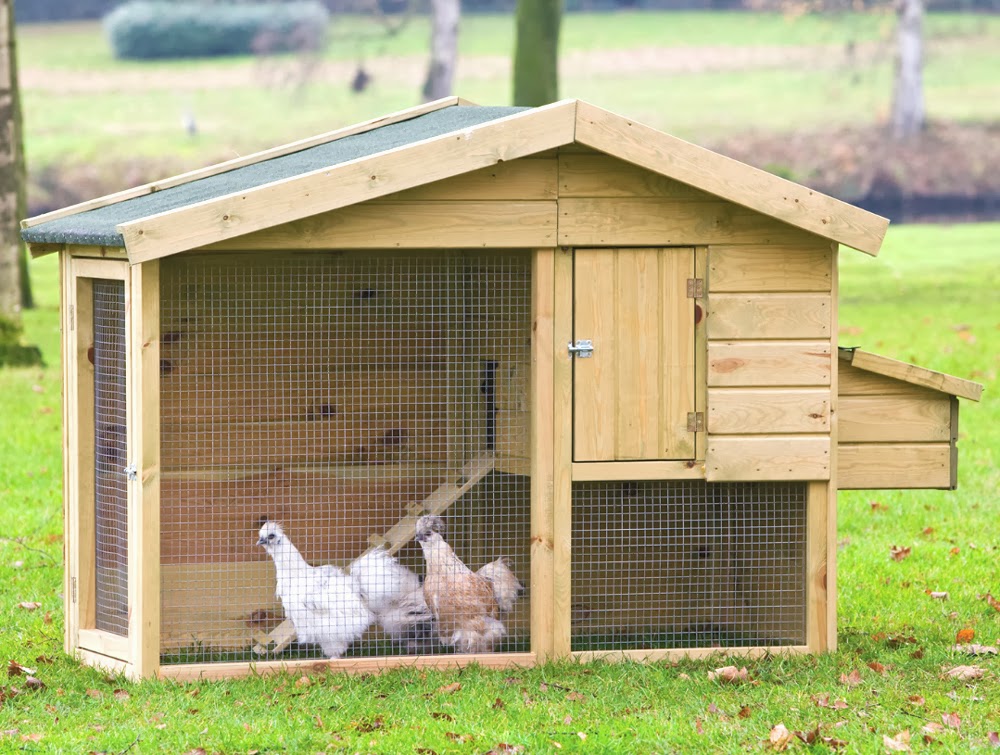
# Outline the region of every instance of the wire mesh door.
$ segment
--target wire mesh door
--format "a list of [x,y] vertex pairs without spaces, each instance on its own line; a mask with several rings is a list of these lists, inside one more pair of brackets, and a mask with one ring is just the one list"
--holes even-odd
[[[444,633],[422,589],[430,564],[416,538],[419,516],[436,513],[435,530],[470,572],[486,571],[514,593],[529,574],[529,488],[530,258],[528,254],[450,253],[310,253],[176,256],[161,265],[161,493],[162,663],[183,663],[288,658],[450,653],[469,648]],[[528,602],[521,597],[503,601],[494,594],[483,624],[494,631],[474,649],[484,652],[528,647]]]
[[95,628],[122,636],[128,635],[128,576],[126,406],[126,327],[125,282],[117,280],[94,280],[92,284],[93,344],[90,355],[93,364],[94,402],[94,472]]

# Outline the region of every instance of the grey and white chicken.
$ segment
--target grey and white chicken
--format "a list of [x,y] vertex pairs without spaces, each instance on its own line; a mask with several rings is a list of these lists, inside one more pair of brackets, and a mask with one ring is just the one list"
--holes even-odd
[[494,561],[487,563],[476,572],[490,583],[501,614],[509,613],[512,609],[514,604],[524,589],[522,585],[510,568],[505,557],[500,557]]
[[433,630],[433,616],[425,601],[422,585],[419,576],[400,563],[383,548],[376,548],[355,559],[349,566],[350,575],[356,580],[360,594],[377,622],[395,643],[408,653],[415,653],[429,648]]
[[368,628],[376,618],[363,601],[354,578],[333,565],[312,566],[307,563],[279,525],[272,521],[265,521],[260,529],[258,542],[273,559],[277,576],[276,593],[287,617],[294,626],[300,643],[318,643],[328,658],[339,658]]
[[427,565],[427,571],[423,585],[425,601],[435,617],[439,641],[446,646],[452,646],[462,653],[478,653],[491,652],[496,644],[506,635],[505,625],[498,619],[500,608],[491,582],[485,577],[472,571],[459,559],[443,537],[444,523],[439,516],[423,516],[417,521],[416,538],[421,546]]

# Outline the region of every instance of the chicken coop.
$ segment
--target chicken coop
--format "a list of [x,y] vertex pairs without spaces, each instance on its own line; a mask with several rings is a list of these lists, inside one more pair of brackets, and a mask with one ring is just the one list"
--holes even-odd
[[209,678],[316,665],[365,671],[398,665],[528,665],[554,658],[661,658],[714,653],[821,652],[836,645],[836,498],[839,488],[955,488],[959,398],[979,400],[979,384],[837,344],[838,249],[877,254],[887,220],[578,100],[536,108],[484,107],[451,98],[26,220],[22,232],[34,256],[58,252],[62,286],[65,454],[65,646],[85,661],[136,677]]

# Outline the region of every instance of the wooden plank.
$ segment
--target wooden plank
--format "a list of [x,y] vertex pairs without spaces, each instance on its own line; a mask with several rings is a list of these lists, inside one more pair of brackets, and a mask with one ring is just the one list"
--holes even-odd
[[504,162],[457,176],[399,192],[373,201],[373,203],[413,201],[515,201],[554,200],[558,197],[557,174],[558,163],[555,158],[539,159],[529,157],[510,162]]
[[981,384],[900,361],[856,349],[854,349],[851,363],[854,367],[911,383],[975,401],[980,401],[983,389]]
[[832,303],[828,293],[794,293],[788,294],[753,293],[749,294],[711,294],[712,311],[708,319],[708,338],[713,339],[786,339],[829,338],[831,331],[831,315]]
[[860,442],[922,442],[951,441],[951,404],[949,396],[939,394],[933,398],[915,398],[904,396],[843,396],[840,401],[839,430],[840,441],[845,443]]
[[129,353],[131,364],[130,398],[132,405],[130,429],[127,435],[132,445],[131,458],[136,463],[139,477],[137,485],[130,485],[129,534],[129,577],[131,613],[130,620],[131,657],[137,676],[147,678],[155,676],[160,656],[160,607],[161,603],[160,556],[160,332],[159,324],[160,308],[159,260],[131,267],[131,347]]
[[664,197],[682,200],[712,200],[712,195],[663,175],[599,152],[568,153],[563,151],[558,158],[559,197]]
[[[709,313],[707,291],[703,291],[703,296],[694,299],[694,351],[695,412],[707,418],[707,393],[708,389],[707,372],[708,349],[707,326],[707,317]],[[708,247],[700,246],[695,248],[695,278],[705,281],[707,277],[709,252]],[[704,460],[706,456],[707,440],[707,432],[695,432],[695,459]]]
[[[248,190],[163,213],[119,226],[133,263],[193,249],[358,203],[556,147],[574,140],[576,101],[551,104],[465,129],[459,134],[447,134]],[[478,245],[495,246],[489,239]],[[379,222],[386,221],[386,213],[382,213]],[[551,245],[546,241],[532,245]]]
[[837,449],[838,486],[840,490],[864,489],[952,489],[952,459],[950,443],[848,443],[840,442]]
[[[656,417],[645,421],[655,424],[658,444],[654,451],[657,457],[671,459],[696,459],[696,434],[688,429],[688,413],[696,411],[696,393],[700,382],[696,364],[695,299],[686,297],[687,280],[696,276],[694,249],[662,249],[658,253],[659,275],[657,296],[661,309],[654,321],[641,323],[640,330],[653,330],[658,339],[659,369],[659,404]],[[634,337],[634,331],[619,329],[619,338]]]
[[586,663],[595,661],[608,662],[643,662],[647,663],[668,662],[675,662],[683,660],[697,660],[718,659],[720,665],[728,658],[756,659],[764,657],[805,654],[815,652],[808,646],[795,646],[722,647],[630,650],[579,651],[571,654],[575,660]]
[[700,244],[792,244],[815,245],[818,240],[802,231],[735,204],[723,201],[693,201],[664,198],[564,198],[559,199],[559,244],[575,246],[686,246]]
[[93,286],[91,278],[77,276],[76,261],[71,260],[71,282],[75,311],[71,318],[76,330],[72,360],[72,370],[67,392],[72,391],[75,413],[71,418],[71,452],[75,473],[71,489],[75,504],[76,518],[67,525],[76,529],[76,550],[75,573],[77,577],[76,588],[69,593],[76,598],[78,648],[80,629],[93,629],[96,624],[96,536],[95,469],[95,419],[94,366],[90,359],[94,338]]
[[80,648],[112,658],[124,661],[129,661],[131,652],[129,637],[118,636],[112,633],[91,628],[80,628],[79,633]]
[[713,388],[708,391],[707,431],[711,434],[735,434],[814,433],[829,432],[831,425],[831,406],[830,391],[822,389],[763,389]]
[[573,459],[579,461],[615,459],[615,419],[617,408],[619,347],[623,345],[617,340],[615,330],[615,307],[618,282],[616,278],[616,254],[609,252],[577,249],[574,255],[572,341],[590,340],[597,345],[594,356],[584,359],[572,358],[573,389],[572,394],[574,424],[572,429],[573,443]]
[[131,663],[80,648],[77,648],[72,654],[83,663],[94,668],[100,669],[112,675],[120,675],[132,681],[137,681],[138,679],[134,672],[134,668]]
[[830,385],[832,365],[831,347],[829,341],[808,341],[796,342],[754,341],[740,342],[718,341],[708,343],[708,387],[818,386]]
[[75,284],[72,278],[71,262],[68,253],[62,250],[59,255],[60,310],[60,333],[62,380],[62,459],[64,543],[64,565],[63,576],[64,652],[71,655],[77,644],[78,623],[76,593],[78,554],[77,508],[78,504],[77,486],[75,477],[77,460],[76,453],[75,427],[77,420],[77,364],[77,334],[75,328]]
[[206,167],[187,172],[173,177],[156,181],[23,220],[20,228],[28,228],[43,223],[106,206],[239,168],[296,152],[370,130],[417,117],[427,113],[460,104],[456,97],[448,97],[385,115],[357,124]]
[[573,364],[565,345],[574,337],[573,310],[573,250],[562,248],[555,252],[554,262],[553,339],[553,487],[552,498],[553,520],[553,581],[552,658],[567,658],[571,653],[572,610],[572,473],[573,451]]
[[365,203],[317,215],[205,246],[205,250],[333,249],[338,248],[373,249],[516,248],[555,244],[558,205],[553,201],[522,202],[430,201],[422,202]]
[[830,513],[828,495],[828,482],[810,482],[808,485],[806,518],[807,526],[806,605],[806,630],[807,644],[815,654],[829,650],[828,621],[828,601],[835,600],[835,593],[831,592],[827,583],[828,555],[832,549],[828,540],[828,517]]
[[527,668],[537,665],[534,653],[523,653],[451,654],[415,656],[397,656],[377,658],[346,658],[331,660],[311,660],[170,665],[160,667],[159,678],[180,681],[204,681],[237,678],[245,676],[296,673],[342,673],[372,674],[399,668],[444,669],[463,668],[471,664],[490,669]]
[[[833,452],[831,456],[831,473],[826,488],[826,571],[823,585],[826,590],[826,651],[833,652],[837,651],[838,641],[837,608],[838,604],[837,577],[838,531],[838,507],[839,454],[840,420],[840,376],[836,364],[831,373],[830,397],[832,418],[830,434]],[[831,242],[832,289],[831,293],[832,309],[831,318],[835,328],[834,332],[831,336],[831,348],[836,357],[836,326],[839,321],[839,245]]]
[[[888,220],[768,173],[613,114],[581,101],[577,106],[575,135],[577,142],[678,180],[791,225],[873,255],[877,254],[888,225]],[[691,243],[707,243],[703,238]]]
[[738,481],[824,480],[830,477],[830,438],[826,436],[717,436],[709,435],[706,465],[706,478],[711,482]]
[[594,462],[574,463],[572,467],[573,482],[593,481],[595,482],[620,480],[629,481],[688,479],[705,479],[705,467],[703,463],[692,461],[614,461],[610,462]]
[[837,371],[840,396],[898,396],[919,399],[929,399],[942,396],[940,392],[933,389],[915,385],[898,379],[887,377],[851,366],[849,362],[849,355],[846,360],[842,349],[838,360]]
[[553,528],[554,472],[554,332],[555,250],[541,249],[534,252],[532,266],[532,342],[531,346],[529,451],[531,482],[531,573],[529,594],[531,603],[530,626],[531,648],[538,661],[543,663],[553,655],[554,599],[554,532]]
[[710,248],[710,272],[708,283],[711,293],[740,292],[790,292],[821,291],[828,292],[832,290],[832,255],[828,242],[809,244],[748,245],[743,246],[717,245]]

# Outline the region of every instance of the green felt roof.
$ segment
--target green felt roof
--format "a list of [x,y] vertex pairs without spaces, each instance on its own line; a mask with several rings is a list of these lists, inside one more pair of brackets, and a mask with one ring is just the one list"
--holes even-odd
[[351,161],[511,115],[528,108],[507,107],[452,106],[410,119],[257,163],[88,211],[53,220],[21,231],[24,240],[31,243],[51,243],[125,247],[124,238],[116,230],[117,225],[219,197],[248,190],[262,185]]

